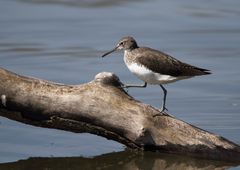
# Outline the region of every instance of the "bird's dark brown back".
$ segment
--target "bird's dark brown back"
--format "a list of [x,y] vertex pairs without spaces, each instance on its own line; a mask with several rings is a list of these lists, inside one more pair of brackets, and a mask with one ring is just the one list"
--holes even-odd
[[153,71],[161,74],[175,76],[175,77],[182,76],[198,76],[202,75],[211,74],[209,70],[190,65],[191,64],[184,63],[176,59],[171,56],[160,51],[145,47],[140,47],[142,48],[137,48],[133,53],[137,54],[135,60],[149,69]]

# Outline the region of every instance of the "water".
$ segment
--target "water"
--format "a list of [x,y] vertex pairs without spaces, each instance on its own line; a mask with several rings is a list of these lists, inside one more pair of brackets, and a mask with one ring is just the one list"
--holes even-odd
[[[0,66],[20,74],[31,76],[67,84],[76,84],[85,83],[92,80],[97,73],[104,71],[115,72],[123,82],[132,83],[142,83],[128,71],[122,60],[122,53],[116,53],[109,56],[104,59],[100,58],[101,54],[113,47],[122,36],[130,35],[136,38],[140,46],[150,46],[168,53],[185,62],[212,70],[213,75],[198,77],[166,85],[168,91],[167,106],[172,114],[183,120],[207,130],[218,134],[240,144],[240,78],[239,74],[240,52],[240,1],[232,0],[192,1],[188,0],[176,1],[157,0],[145,1],[115,1],[97,0],[87,1],[73,0],[69,1],[65,0],[0,0]],[[12,162],[31,157],[67,157],[82,156],[75,159],[87,161],[89,165],[105,153],[110,153],[109,159],[117,159],[126,166],[130,166],[128,161],[124,161],[121,155],[125,147],[120,144],[90,134],[76,134],[57,130],[34,127],[11,121],[0,117],[0,163]],[[132,89],[128,92],[137,99],[158,107],[162,99],[161,89],[156,86],[149,86],[145,89]],[[159,160],[159,155],[152,155],[153,159],[149,160],[146,156],[134,158],[137,162],[142,160],[153,169],[158,167],[150,166],[153,162],[167,162],[177,166],[171,168],[185,169],[181,165],[189,166],[189,160],[185,162],[170,156],[173,162],[163,156]],[[205,162],[204,165],[215,166],[214,162]],[[52,162],[61,162],[61,158],[54,158]],[[193,168],[204,168],[192,163]],[[26,160],[25,164],[31,163],[32,160]],[[49,161],[45,158],[36,161]],[[74,161],[75,158],[67,158]],[[126,153],[130,158],[131,154]]]

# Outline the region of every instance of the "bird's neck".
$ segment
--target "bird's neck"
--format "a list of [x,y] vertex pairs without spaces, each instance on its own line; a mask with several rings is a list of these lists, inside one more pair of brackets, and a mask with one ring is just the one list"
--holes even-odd
[[134,63],[135,58],[133,54],[132,56],[133,50],[124,50],[124,61],[126,65],[128,65],[132,63],[133,61]]

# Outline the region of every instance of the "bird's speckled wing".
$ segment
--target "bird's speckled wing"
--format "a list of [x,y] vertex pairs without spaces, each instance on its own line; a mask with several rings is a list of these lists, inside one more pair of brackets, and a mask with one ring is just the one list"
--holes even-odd
[[209,74],[209,70],[204,69],[193,66],[182,62],[160,51],[145,47],[140,47],[142,48],[134,49],[137,50],[133,53],[137,54],[135,60],[149,69],[153,71],[161,74],[175,76],[175,77],[182,76],[195,76]]

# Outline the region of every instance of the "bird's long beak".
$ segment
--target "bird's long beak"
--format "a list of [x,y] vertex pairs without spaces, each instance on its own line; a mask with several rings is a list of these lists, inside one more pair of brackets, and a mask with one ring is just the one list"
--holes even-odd
[[108,52],[102,55],[102,58],[105,57],[105,56],[110,54],[111,53],[112,53],[118,49],[118,47],[115,47],[115,48]]

